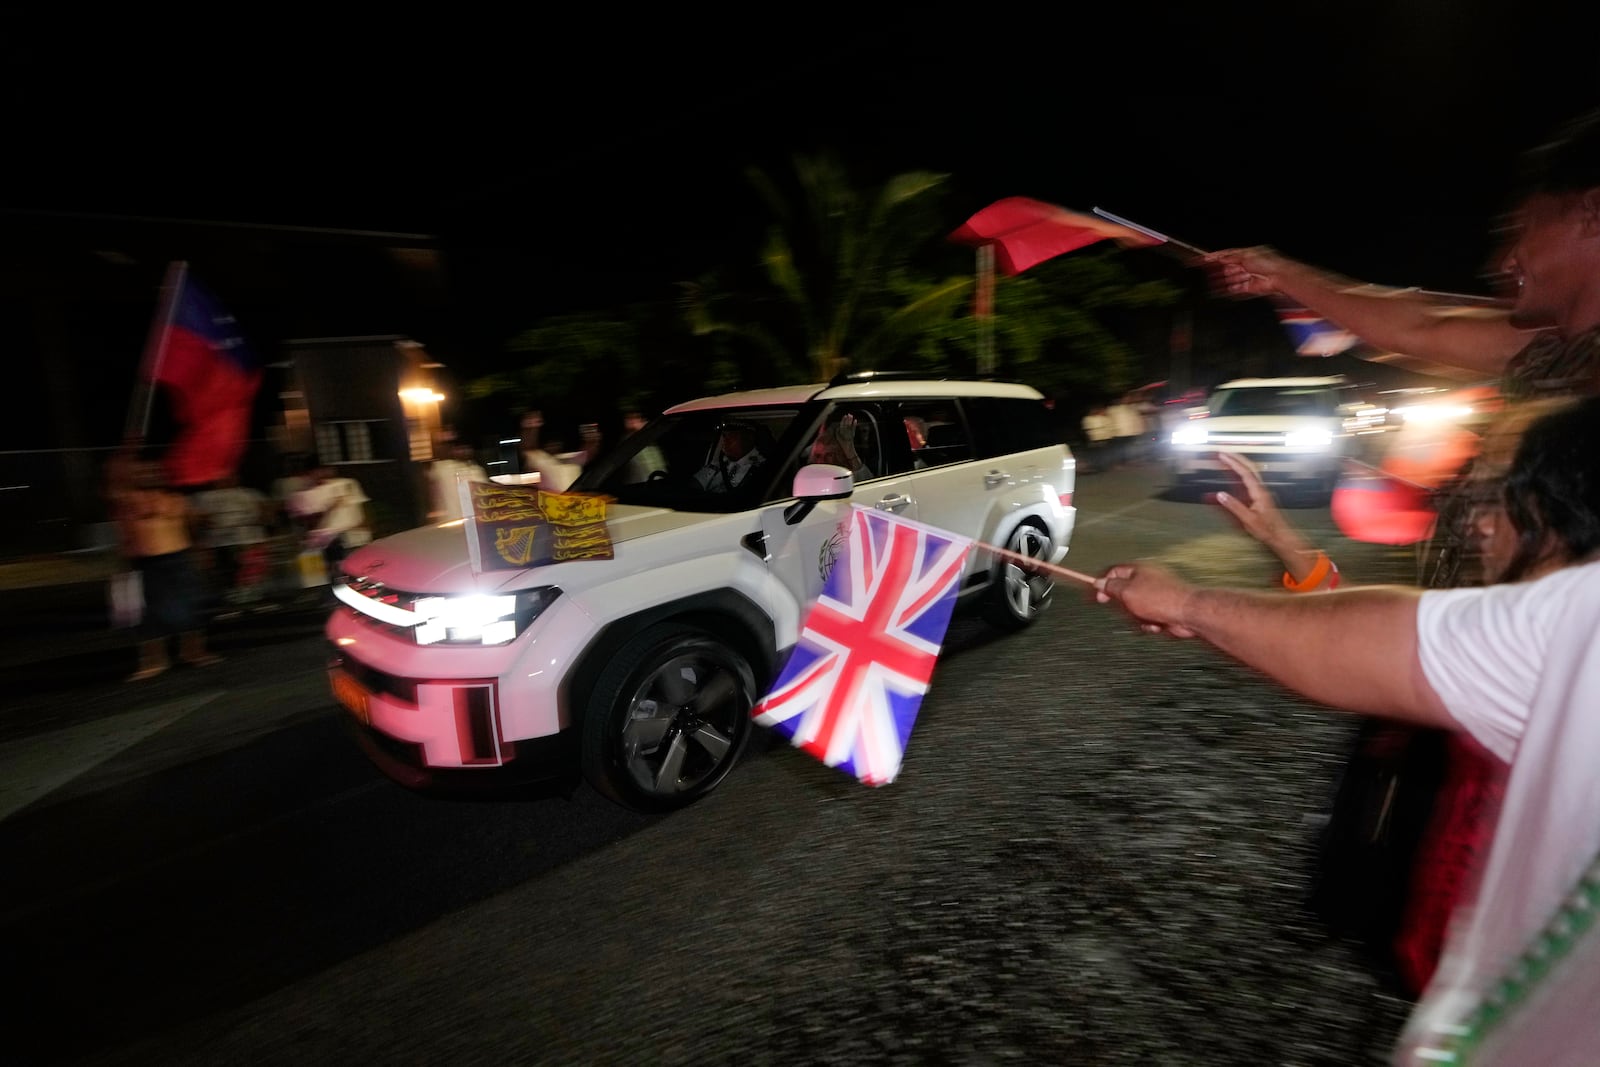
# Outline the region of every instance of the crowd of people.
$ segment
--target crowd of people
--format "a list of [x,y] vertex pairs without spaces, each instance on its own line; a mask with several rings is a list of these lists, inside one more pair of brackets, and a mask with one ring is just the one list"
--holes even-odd
[[[1509,309],[1500,315],[1445,316],[1426,295],[1354,283],[1264,248],[1231,249],[1206,257],[1222,291],[1239,298],[1275,294],[1296,302],[1381,349],[1501,377],[1510,420],[1459,477],[1437,493],[1433,556],[1421,587],[1334,588],[1339,574],[1327,555],[1300,543],[1242,464],[1243,497],[1223,494],[1218,501],[1285,560],[1284,587],[1314,596],[1196,587],[1152,560],[1114,565],[1097,582],[1097,599],[1119,605],[1146,632],[1201,639],[1320,704],[1404,725],[1401,740],[1463,739],[1448,752],[1453,782],[1478,781],[1496,801],[1464,811],[1443,804],[1430,818],[1466,823],[1410,843],[1421,865],[1445,859],[1426,850],[1429,841],[1467,842],[1466,861],[1409,944],[1408,972],[1420,999],[1395,1054],[1399,1063],[1587,1064],[1594,1061],[1600,1030],[1591,999],[1600,989],[1600,935],[1582,938],[1600,904],[1600,779],[1592,773],[1590,744],[1600,736],[1600,413],[1600,114],[1595,112],[1528,154],[1500,264],[1514,291]],[[1389,735],[1383,751],[1404,753],[1412,746]],[[1384,892],[1394,887],[1350,882],[1356,892]]]

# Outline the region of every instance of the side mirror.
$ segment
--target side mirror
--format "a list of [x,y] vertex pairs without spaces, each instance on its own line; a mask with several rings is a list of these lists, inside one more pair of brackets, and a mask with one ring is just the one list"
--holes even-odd
[[786,524],[793,525],[801,520],[822,500],[849,498],[853,494],[854,484],[853,473],[847,468],[830,464],[808,464],[797,471],[793,484],[793,494],[797,501],[784,510]]

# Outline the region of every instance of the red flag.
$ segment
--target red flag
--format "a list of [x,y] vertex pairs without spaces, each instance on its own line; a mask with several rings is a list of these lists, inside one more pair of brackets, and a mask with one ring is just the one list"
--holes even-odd
[[1015,275],[1043,261],[1102,240],[1114,240],[1127,247],[1146,247],[1164,243],[1150,234],[1099,217],[1076,213],[1051,204],[1023,197],[1011,197],[997,201],[976,213],[950,235],[950,239],[963,245],[994,245],[999,267],[1006,275]]
[[180,269],[168,316],[144,375],[145,381],[166,387],[178,431],[163,461],[170,481],[175,486],[206,485],[236,471],[248,440],[251,410],[262,376],[261,364],[239,334],[235,320],[211,294]]

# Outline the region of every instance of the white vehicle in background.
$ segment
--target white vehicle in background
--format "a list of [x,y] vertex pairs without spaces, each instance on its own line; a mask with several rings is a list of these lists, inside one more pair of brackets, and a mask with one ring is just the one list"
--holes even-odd
[[[750,711],[774,680],[839,552],[852,504],[876,508],[1049,563],[1064,559],[1074,527],[1075,458],[1054,432],[1041,393],[1016,383],[866,374],[840,377],[831,383],[746,392],[680,403],[591,463],[571,489],[610,496],[606,520],[614,556],[475,574],[461,520],[383,538],[350,554],[334,589],[342,605],[328,621],[331,686],[366,752],[391,778],[413,787],[455,788],[524,779],[583,778],[620,804],[655,812],[679,807],[710,793],[733,767],[753,730]],[[976,549],[968,557],[956,609],[977,609],[1002,630],[1028,626],[1050,602],[1053,583],[1040,572]],[[749,444],[738,480],[705,475],[727,456],[718,444],[730,436]],[[851,447],[849,464],[816,461],[815,445]]]
[[1253,461],[1267,485],[1309,491],[1324,501],[1336,488],[1351,438],[1343,406],[1350,398],[1350,383],[1342,376],[1312,377],[1240,378],[1219,385],[1208,397],[1203,408],[1170,433],[1168,460],[1174,482],[1180,487],[1230,484],[1234,476],[1216,457],[1221,450],[1242,455]]

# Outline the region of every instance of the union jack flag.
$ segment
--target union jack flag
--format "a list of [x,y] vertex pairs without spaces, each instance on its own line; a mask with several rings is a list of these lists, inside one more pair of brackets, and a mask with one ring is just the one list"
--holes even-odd
[[789,737],[793,745],[872,786],[887,784],[896,777],[922,697],[926,693],[952,611],[964,561],[973,541],[874,509],[857,506],[851,512],[847,544],[806,619],[800,638],[770,693],[751,710],[755,721]]

